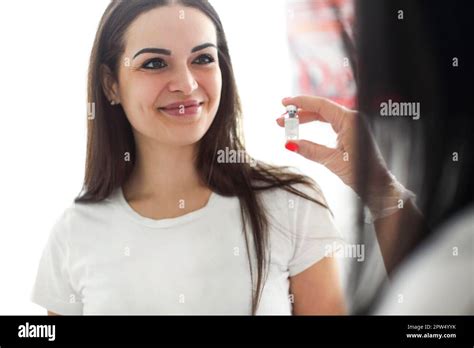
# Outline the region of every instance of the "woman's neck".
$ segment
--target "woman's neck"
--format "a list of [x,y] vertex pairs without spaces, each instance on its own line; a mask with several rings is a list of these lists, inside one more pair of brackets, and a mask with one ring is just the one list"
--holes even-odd
[[141,141],[136,143],[137,152],[137,156],[134,169],[129,179],[123,188],[125,196],[128,198],[137,200],[142,199],[163,200],[174,199],[178,197],[184,197],[196,192],[201,191],[206,188],[200,180],[195,165],[195,154],[197,148],[195,144],[180,146],[173,146],[165,144],[161,144],[154,141]]

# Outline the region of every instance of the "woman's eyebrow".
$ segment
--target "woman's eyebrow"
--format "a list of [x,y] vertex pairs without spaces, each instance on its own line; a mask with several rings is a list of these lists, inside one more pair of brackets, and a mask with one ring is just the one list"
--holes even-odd
[[217,49],[217,46],[215,44],[209,43],[206,43],[199,45],[195,47],[191,50],[191,53],[204,49],[208,47],[213,47]]
[[160,48],[144,48],[140,50],[131,58],[134,59],[139,55],[145,53],[156,53],[166,55],[171,55],[171,50]]
[[[145,53],[156,53],[166,55],[171,55],[171,50],[162,48],[144,48],[140,50],[131,58],[134,59],[139,55]],[[206,43],[199,45],[191,49],[191,53],[204,49],[208,47],[214,47],[217,49],[217,45],[210,43]]]

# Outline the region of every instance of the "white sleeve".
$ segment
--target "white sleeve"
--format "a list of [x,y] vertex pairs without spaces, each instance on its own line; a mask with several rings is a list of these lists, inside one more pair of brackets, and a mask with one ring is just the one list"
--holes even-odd
[[[293,256],[288,265],[290,277],[295,275],[303,271],[319,261],[323,258],[334,253],[345,243],[342,236],[336,227],[330,210],[321,205],[296,195],[291,195],[295,201],[294,211],[290,214],[290,230],[293,242]],[[296,188],[313,198],[327,205],[326,200],[317,185],[318,191],[314,190],[298,185]]]
[[67,243],[68,227],[68,210],[66,210],[55,224],[50,233],[47,243],[43,250],[39,264],[36,279],[30,296],[30,300],[48,310],[61,315],[69,315],[82,314],[82,303],[79,295],[73,288],[70,281],[69,264],[69,255],[70,251]]

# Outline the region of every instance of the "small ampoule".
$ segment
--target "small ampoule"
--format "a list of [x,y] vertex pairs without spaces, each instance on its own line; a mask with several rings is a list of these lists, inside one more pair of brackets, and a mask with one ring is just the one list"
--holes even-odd
[[294,105],[289,105],[286,107],[288,114],[288,116],[284,118],[285,122],[285,132],[286,140],[298,140],[299,136],[299,119],[297,113],[297,107]]

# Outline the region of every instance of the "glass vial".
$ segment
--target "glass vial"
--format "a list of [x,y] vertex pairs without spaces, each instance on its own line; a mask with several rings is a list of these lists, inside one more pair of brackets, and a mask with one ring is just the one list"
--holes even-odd
[[288,115],[285,118],[285,133],[286,139],[287,141],[292,140],[298,140],[299,136],[299,119],[297,113],[297,107],[294,105],[289,105],[286,107]]

